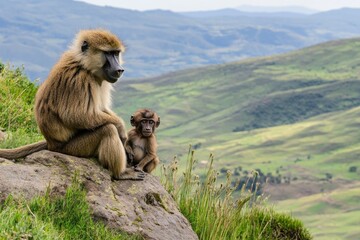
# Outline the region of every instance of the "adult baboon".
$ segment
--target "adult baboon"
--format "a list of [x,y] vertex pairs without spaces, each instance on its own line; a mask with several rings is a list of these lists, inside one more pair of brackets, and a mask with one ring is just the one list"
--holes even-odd
[[133,116],[131,116],[130,122],[133,127],[135,127],[128,132],[128,138],[125,144],[125,148],[128,156],[128,162],[131,166],[135,166],[135,170],[144,171],[150,174],[156,167],[160,161],[157,155],[157,143],[155,135],[155,130],[160,124],[160,117],[154,112],[148,109],[140,109],[135,112]]
[[40,150],[44,149],[80,157],[97,157],[102,165],[110,170],[114,179],[127,179],[140,180],[144,178],[144,173],[138,172],[126,168],[126,156],[124,145],[127,135],[123,120],[110,110],[112,83],[115,83],[124,71],[120,64],[121,54],[124,49],[122,42],[113,34],[105,30],[98,29],[94,30],[84,30],[79,32],[69,50],[65,52],[51,71],[47,79],[40,87],[36,95],[35,106],[35,115],[37,123],[46,140],[41,142],[10,150],[0,150],[0,157],[11,158],[19,158]]

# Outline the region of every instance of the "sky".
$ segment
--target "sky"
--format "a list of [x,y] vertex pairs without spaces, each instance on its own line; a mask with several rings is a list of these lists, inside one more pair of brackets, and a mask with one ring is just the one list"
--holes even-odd
[[236,8],[245,5],[268,7],[299,6],[315,10],[323,11],[345,7],[360,8],[360,0],[250,0],[185,0],[130,0],[80,0],[85,2],[102,6],[110,6],[130,9],[139,10],[149,10],[158,9],[169,10],[177,12],[186,11],[211,10],[226,8]]

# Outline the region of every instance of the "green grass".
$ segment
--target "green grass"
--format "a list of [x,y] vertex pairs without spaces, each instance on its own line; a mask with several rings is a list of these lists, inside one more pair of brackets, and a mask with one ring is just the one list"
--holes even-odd
[[33,83],[29,81],[27,77],[23,73],[23,69],[19,68],[13,69],[9,65],[5,65],[0,62],[0,128],[12,131],[15,131],[22,128],[28,132],[37,132],[33,110],[34,102],[34,98],[38,87]]
[[0,207],[0,239],[4,240],[9,239],[59,239],[59,233],[56,229],[51,222],[46,222],[39,219],[34,215],[32,213],[26,201],[20,201],[16,200],[9,196],[4,203]]
[[101,240],[106,239],[110,240],[114,239],[140,239],[137,237],[129,236],[129,235],[111,230],[101,223],[93,220],[91,216],[89,207],[86,201],[86,193],[75,178],[72,184],[67,190],[65,196],[52,196],[50,191],[43,196],[39,196],[29,201],[23,199],[17,200],[10,196],[6,199],[4,203],[0,205],[0,239],[64,239],[82,239],[86,240],[91,239],[96,239]]
[[215,239],[308,239],[312,239],[310,234],[300,221],[288,215],[275,212],[271,206],[266,205],[265,201],[262,197],[243,189],[239,197],[238,195],[234,196],[235,187],[232,183],[230,170],[227,173],[227,180],[225,184],[217,184],[218,173],[213,167],[213,158],[211,155],[207,172],[204,180],[194,173],[195,166],[194,151],[189,151],[186,169],[181,178],[177,176],[178,172],[178,163],[176,159],[167,167],[163,167],[162,176],[162,180],[164,185],[178,203],[181,211],[189,220],[194,230],[198,235],[200,239],[208,240]]
[[44,139],[42,135],[40,133],[36,132],[27,132],[27,130],[22,128],[20,128],[13,132],[7,131],[7,136],[5,140],[4,141],[0,141],[0,148],[6,149],[7,148],[13,148],[21,146],[39,141]]
[[36,84],[30,82],[23,72],[23,69],[19,68],[13,68],[8,65],[5,65],[0,62],[0,130],[4,130],[8,132],[6,140],[0,143],[0,148],[11,148],[42,140],[43,138],[37,129],[33,111],[35,95],[37,90]]

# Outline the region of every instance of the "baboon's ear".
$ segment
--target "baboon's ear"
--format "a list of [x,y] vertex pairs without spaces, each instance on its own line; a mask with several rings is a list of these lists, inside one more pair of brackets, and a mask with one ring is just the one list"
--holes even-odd
[[135,121],[135,120],[134,116],[131,116],[130,120],[131,126],[135,126],[134,127],[136,126]]
[[81,47],[82,52],[85,52],[89,47],[88,42],[86,41],[84,41]]
[[158,117],[158,121],[156,123],[156,128],[159,127],[160,123],[160,117]]

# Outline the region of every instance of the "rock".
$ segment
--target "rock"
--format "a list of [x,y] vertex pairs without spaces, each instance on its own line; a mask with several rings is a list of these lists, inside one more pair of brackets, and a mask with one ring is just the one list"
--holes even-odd
[[170,195],[160,183],[157,177],[147,174],[144,181],[112,181],[108,171],[104,169],[94,160],[79,158],[49,151],[41,151],[28,156],[24,160],[15,163],[4,159],[0,160],[0,201],[2,201],[11,193],[14,197],[21,196],[29,199],[37,195],[43,194],[49,186],[52,194],[64,194],[67,188],[70,184],[76,172],[78,173],[79,179],[84,186],[87,193],[87,200],[92,210],[94,219],[102,221],[111,228],[115,229],[119,229],[132,234],[139,234],[146,239],[198,239],[197,235],[193,231],[187,219],[180,213],[176,204]]

